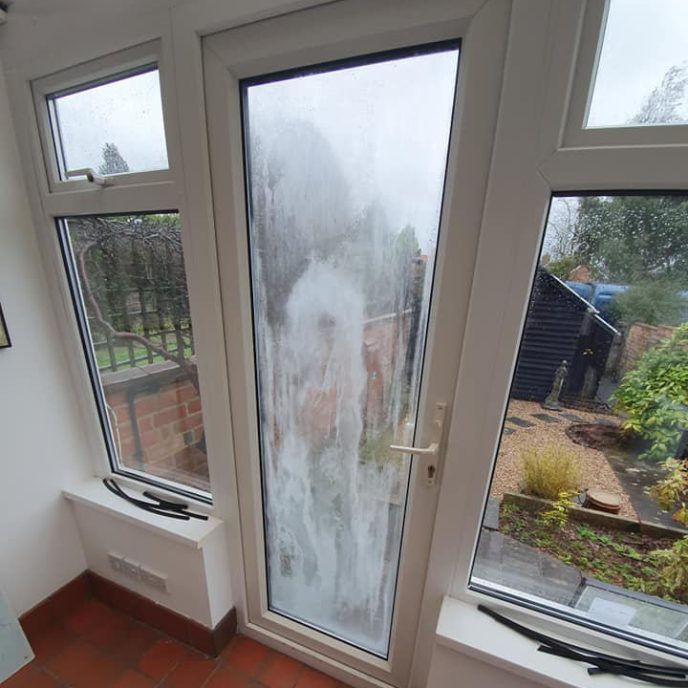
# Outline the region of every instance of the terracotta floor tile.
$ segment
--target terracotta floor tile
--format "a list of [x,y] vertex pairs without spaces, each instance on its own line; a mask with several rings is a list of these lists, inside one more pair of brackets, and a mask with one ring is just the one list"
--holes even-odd
[[115,614],[117,613],[102,603],[95,600],[89,600],[80,605],[63,619],[62,623],[67,629],[76,634],[88,634],[102,626],[107,625]]
[[134,670],[128,670],[113,684],[113,688],[152,688],[157,684],[154,680]]
[[128,637],[129,631],[133,624],[130,618],[118,613],[114,612],[105,624],[103,622],[83,636],[86,641],[103,650],[107,650],[116,645],[119,641]]
[[7,679],[0,685],[3,688],[24,688],[31,685],[30,680],[40,674],[40,671],[34,662],[33,662],[23,667]]
[[118,662],[107,656],[101,655],[96,661],[85,667],[81,673],[76,679],[72,679],[72,688],[93,688],[96,686],[99,688],[111,688],[125,672],[125,668]]
[[71,643],[76,640],[76,636],[71,632],[60,625],[55,623],[36,635],[31,643],[37,662],[44,663],[67,647]]
[[113,656],[128,664],[134,665],[148,650],[160,640],[162,636],[158,631],[138,622],[133,622],[128,628],[125,635],[116,640],[110,648],[109,653]]
[[271,651],[266,647],[251,639],[243,636],[238,636],[232,643],[225,656],[228,663],[242,672],[247,676],[252,677],[257,675],[271,655]]
[[143,673],[155,679],[161,679],[171,672],[179,662],[187,653],[186,649],[178,642],[166,639],[162,639],[155,643],[139,660],[136,667]]
[[[59,682],[53,677],[41,671],[40,670],[27,684],[23,684],[23,688],[62,688],[63,684]],[[5,684],[1,685],[5,688]]]
[[295,688],[337,688],[337,681],[334,679],[326,675],[307,667],[299,677]]
[[254,687],[256,683],[249,683],[249,680],[240,674],[222,665],[215,673],[213,673],[203,688],[250,688],[252,684]]
[[212,659],[136,620],[94,600],[89,600],[34,634],[33,645],[37,659],[3,684],[0,688],[348,688],[343,684],[245,636],[236,636],[218,659]]
[[304,668],[301,663],[283,654],[275,654],[266,666],[258,673],[258,680],[268,688],[292,688],[296,683],[298,677]]
[[70,684],[78,681],[91,666],[96,664],[101,659],[101,655],[97,650],[79,638],[71,643],[63,650],[45,664],[49,671]]
[[217,666],[217,661],[211,659],[196,657],[185,657],[177,666],[167,678],[164,683],[165,688],[199,688]]

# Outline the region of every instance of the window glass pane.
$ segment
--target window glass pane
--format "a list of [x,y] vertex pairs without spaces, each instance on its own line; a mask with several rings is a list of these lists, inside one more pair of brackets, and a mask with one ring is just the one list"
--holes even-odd
[[390,445],[413,442],[458,60],[458,48],[452,43],[361,65],[351,65],[244,85],[251,208],[250,238],[252,265],[255,341],[259,388],[261,457],[269,608],[383,657],[388,651],[411,456],[390,451]]
[[66,171],[89,168],[102,175],[109,175],[166,169],[168,165],[162,110],[159,71],[155,68],[106,83],[50,97],[53,133],[61,167],[60,174],[64,180]]
[[112,460],[116,468],[162,478],[205,491],[209,490],[204,431],[178,214],[174,213],[69,218],[59,221],[67,261],[73,275],[75,297],[85,337],[88,342],[87,354]]
[[684,0],[610,0],[608,15],[599,64],[595,80],[587,123],[587,127],[603,127],[641,125],[688,124],[688,3]]
[[688,401],[688,196],[682,195],[554,197],[530,300],[471,579],[472,587],[562,611],[581,622],[605,625],[611,630],[688,651],[688,510]]

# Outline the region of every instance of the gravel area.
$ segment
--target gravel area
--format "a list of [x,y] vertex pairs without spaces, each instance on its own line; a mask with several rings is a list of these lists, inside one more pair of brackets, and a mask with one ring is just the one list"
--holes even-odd
[[[557,418],[558,413],[544,410],[539,403],[513,400],[509,404],[507,416],[516,416],[535,424],[533,428],[518,428],[507,421],[505,427],[513,427],[516,431],[509,435],[504,434],[501,441],[491,491],[491,496],[499,496],[505,492],[520,492],[519,484],[521,472],[521,453],[526,449],[535,447],[540,448],[551,444],[563,446],[577,457],[581,475],[582,489],[597,488],[618,494],[622,503],[620,515],[637,519],[637,515],[628,497],[603,453],[594,449],[584,447],[573,442],[566,436],[565,429],[573,423],[563,418],[559,423],[546,422],[532,416],[542,412]],[[594,423],[599,415],[573,409],[566,409],[588,422]]]

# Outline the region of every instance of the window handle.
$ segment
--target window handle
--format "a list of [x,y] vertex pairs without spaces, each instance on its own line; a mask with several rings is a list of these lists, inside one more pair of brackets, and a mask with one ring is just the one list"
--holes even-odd
[[[430,433],[430,443],[424,447],[417,447],[393,444],[388,448],[392,451],[419,456],[426,456],[435,457],[439,455],[440,447],[442,440],[447,404],[443,402],[437,402],[435,406],[434,416],[432,421]],[[437,461],[433,460],[428,462],[426,466],[426,484],[430,486],[434,485],[437,474]]]
[[439,451],[439,444],[433,441],[429,446],[420,448],[421,447],[417,447],[398,445],[390,445],[389,450],[406,454],[421,455],[437,455]]
[[102,176],[97,174],[92,168],[80,168],[78,169],[66,171],[67,180],[76,177],[86,177],[87,181],[102,187],[109,185],[109,180]]

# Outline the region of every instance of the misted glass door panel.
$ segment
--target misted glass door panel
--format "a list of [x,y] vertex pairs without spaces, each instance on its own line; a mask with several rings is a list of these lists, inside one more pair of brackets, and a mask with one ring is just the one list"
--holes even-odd
[[392,442],[412,442],[415,428],[458,61],[458,45],[444,44],[242,82],[250,225],[249,230],[269,609],[384,657],[388,652],[410,470],[410,456],[389,453]]

